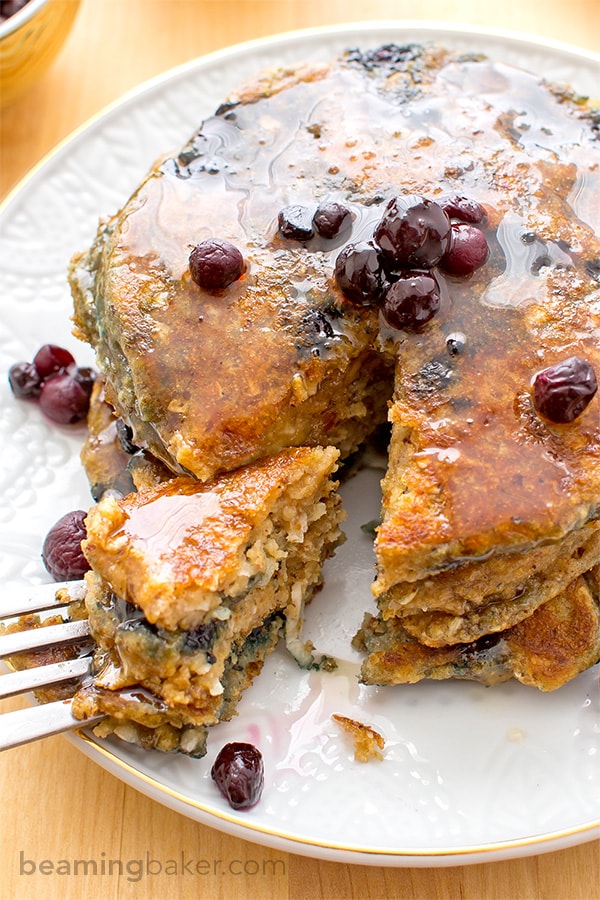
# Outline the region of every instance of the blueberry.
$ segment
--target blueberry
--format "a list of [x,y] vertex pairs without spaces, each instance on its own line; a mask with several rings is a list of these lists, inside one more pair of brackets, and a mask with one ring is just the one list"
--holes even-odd
[[45,380],[58,373],[64,372],[71,366],[75,364],[75,360],[72,354],[64,348],[53,344],[45,344],[38,350],[33,359],[33,364],[37,370],[41,379]]
[[486,238],[484,233],[473,225],[460,223],[451,225],[451,236],[449,248],[441,260],[440,267],[449,275],[463,276],[471,274],[485,263],[488,255],[488,247]]
[[245,269],[244,259],[238,248],[228,241],[215,238],[203,241],[196,245],[189,256],[189,267],[192,278],[197,285],[207,291],[215,291],[224,289],[240,278]]
[[96,378],[96,373],[92,368],[88,367],[70,366],[67,372],[80,386],[89,397],[91,395]]
[[281,209],[278,215],[278,224],[280,233],[284,238],[297,240],[303,242],[310,240],[314,235],[311,213],[307,207],[299,205],[290,205]]
[[62,424],[69,424],[85,418],[89,409],[90,398],[96,377],[94,370],[88,367],[78,367],[73,356],[68,350],[54,344],[47,344],[40,347],[31,363],[16,363],[9,369],[9,383],[16,397],[38,399],[43,412],[50,418]]
[[24,362],[20,362],[12,365],[9,370],[8,377],[10,386],[15,396],[20,399],[34,399],[39,397],[42,385],[42,380],[37,369],[33,363]]
[[449,217],[457,219],[462,222],[475,225],[481,223],[484,219],[486,215],[485,211],[482,206],[473,199],[457,194],[453,194],[440,198],[439,204]]
[[122,448],[127,454],[132,455],[136,453],[140,448],[134,443],[133,438],[134,437],[132,428],[120,417],[116,422],[116,431],[117,437]]
[[39,398],[40,407],[45,415],[52,420],[61,424],[73,424],[86,418],[90,403],[90,392],[88,383],[78,380],[77,370],[73,373],[65,373],[57,375],[43,382]]
[[259,750],[252,744],[240,742],[233,742],[225,745],[218,754],[211,770],[211,774],[219,790],[223,796],[234,809],[246,809],[256,804],[260,798],[264,785],[264,766],[262,756]]
[[392,269],[415,268],[430,268],[436,266],[448,248],[450,229],[450,222],[446,213],[437,203],[418,196],[407,195],[394,198],[389,202],[382,218],[375,230],[374,236],[376,242],[383,252],[387,266]]
[[598,387],[596,375],[593,367],[587,360],[574,356],[541,371],[536,375],[533,385],[533,402],[538,413],[553,423],[562,424],[569,424],[581,415],[596,394]]
[[81,542],[86,538],[85,518],[87,514],[84,510],[76,510],[63,515],[49,531],[44,541],[42,552],[42,560],[47,570],[56,581],[68,581],[80,579],[90,568],[81,548]]
[[600,284],[600,258],[595,258],[590,260],[585,261],[584,265],[584,269],[590,278],[591,278]]
[[330,202],[319,205],[313,217],[312,221],[315,229],[322,238],[331,239],[335,237],[344,229],[350,225],[351,221],[351,214],[348,208],[336,202]]
[[217,623],[213,621],[209,623],[199,625],[195,629],[186,632],[185,636],[184,645],[185,649],[194,652],[202,650],[209,650],[214,642],[217,631]]
[[358,305],[368,305],[380,302],[386,282],[381,254],[373,244],[368,242],[349,243],[338,255],[335,266],[335,278],[339,287],[347,299]]
[[427,271],[408,271],[401,274],[398,279],[389,285],[385,295],[382,311],[385,320],[393,328],[412,331],[417,331],[431,319],[437,312],[440,306],[440,295],[438,285],[434,277]]

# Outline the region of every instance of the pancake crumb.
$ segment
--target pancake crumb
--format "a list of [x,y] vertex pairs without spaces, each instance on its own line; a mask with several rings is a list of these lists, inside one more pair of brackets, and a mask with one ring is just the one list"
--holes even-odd
[[345,716],[337,714],[333,714],[332,719],[341,725],[342,729],[354,739],[355,751],[354,757],[356,761],[364,763],[368,762],[373,759],[383,760],[382,751],[385,745],[384,738],[372,727]]

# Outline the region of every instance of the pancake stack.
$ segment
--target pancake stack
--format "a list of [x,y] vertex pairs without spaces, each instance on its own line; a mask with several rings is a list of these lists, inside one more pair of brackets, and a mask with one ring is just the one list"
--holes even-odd
[[[297,504],[299,519],[328,525],[306,531],[307,552],[274,573],[273,600],[239,624],[232,614],[225,643],[210,663],[198,682],[187,670],[171,711],[175,728],[196,727],[195,708],[218,720],[228,688],[221,674],[257,627],[268,645],[275,615],[297,623],[295,577],[304,596],[318,583],[317,567],[338,541],[339,513],[329,479],[334,457],[348,460],[387,419],[392,430],[375,551],[377,613],[368,615],[355,642],[366,653],[361,678],[368,684],[405,684],[424,678],[473,678],[489,684],[513,677],[547,691],[559,686],[600,658],[600,410],[597,397],[569,423],[551,421],[536,408],[533,386],[540,372],[575,356],[600,375],[600,239],[598,114],[574,92],[483,56],[412,44],[349,51],[331,63],[266,72],[236,91],[177,153],[160,159],[120,211],[102,222],[91,248],[73,258],[70,271],[77,334],[94,346],[102,376],[102,402],[96,405],[83,460],[97,498],[108,488],[139,489],[142,499],[103,500],[91,514],[87,552],[100,581],[90,577],[90,610],[96,637],[108,661],[89,693],[110,708],[112,693],[135,681],[169,703],[171,675],[143,661],[156,634],[136,643],[121,603],[130,603],[165,640],[164,659],[170,658],[183,632],[205,627],[223,606],[223,587],[215,587],[207,606],[184,581],[174,597],[169,574],[156,579],[147,553],[132,588],[130,561],[137,553],[113,541],[115,527],[125,545],[132,540],[122,520],[171,491],[192,496],[237,489],[249,475],[270,485],[276,466],[292,467],[306,488],[271,503],[241,487],[240,507],[248,517],[255,501],[279,534],[287,534],[277,507]],[[422,262],[440,294],[435,316],[419,327],[397,327],[379,302],[338,278],[339,256],[358,246],[374,248],[384,209],[396,197],[417,196],[450,209],[475,203],[487,247],[484,264],[460,274],[438,261]],[[189,254],[206,239],[229,242],[244,261],[233,281],[221,289],[201,284],[193,275]],[[107,451],[99,432],[119,421],[132,440],[125,480],[112,484],[99,457]],[[347,212],[339,229],[319,229],[317,212],[332,203]],[[243,583],[247,538],[231,534]],[[120,706],[123,719],[136,718],[132,708]],[[314,520],[311,503],[326,511]]]

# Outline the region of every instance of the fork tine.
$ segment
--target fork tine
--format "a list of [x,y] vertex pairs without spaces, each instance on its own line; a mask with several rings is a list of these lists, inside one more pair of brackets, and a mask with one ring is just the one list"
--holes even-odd
[[68,643],[86,638],[90,633],[89,623],[87,619],[70,621],[61,624],[32,628],[17,632],[0,635],[0,659],[12,656],[33,649]]
[[86,675],[91,671],[92,661],[91,657],[84,657],[71,660],[7,673],[0,675],[0,698],[4,699],[20,693],[24,693],[74,678],[80,678]]
[[[9,597],[3,598],[0,604],[0,618],[9,618],[50,609],[61,606],[74,601],[83,599],[85,592],[85,583],[81,581],[43,584],[38,586],[21,586],[11,587]],[[59,590],[62,594],[64,588],[69,595],[64,599],[59,599],[56,595]]]
[[2,731],[0,735],[0,750],[10,749],[38,739],[71,730],[85,727],[101,720],[103,715],[96,716],[82,721],[74,719],[71,710],[71,700],[53,702],[39,706],[12,711],[1,715],[2,725]]
[[[0,660],[13,657],[24,652],[50,648],[82,641],[87,645],[84,650],[88,655],[69,660],[37,665],[0,675],[0,699],[32,691],[71,679],[80,679],[91,673],[92,666],[89,622],[85,619],[66,620],[58,624],[47,625],[24,619],[20,631],[8,632],[0,621]],[[51,735],[84,727],[101,720],[105,716],[99,715],[84,721],[75,719],[71,711],[71,698],[0,714],[0,750],[8,749]],[[35,587],[18,585],[11,588],[0,602],[0,620],[12,619],[37,613],[51,612],[62,618],[60,607],[64,608],[74,601],[82,600],[85,594],[85,582],[63,582]]]

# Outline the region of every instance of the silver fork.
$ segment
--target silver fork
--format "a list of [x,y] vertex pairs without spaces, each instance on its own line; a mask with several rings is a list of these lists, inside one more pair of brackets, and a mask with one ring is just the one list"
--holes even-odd
[[[0,714],[0,750],[12,748],[41,738],[87,726],[101,720],[101,715],[83,721],[75,719],[71,711],[71,699],[65,699]],[[11,587],[9,596],[0,601],[0,625],[31,613],[62,613],[68,604],[83,597],[85,587],[82,581],[37,586]],[[0,674],[0,699],[26,693],[72,679],[82,679],[91,672],[91,643],[89,654],[75,659]],[[29,651],[66,645],[86,639],[90,634],[88,620],[67,620],[60,624],[26,629],[9,633],[0,633],[0,660],[6,660]],[[65,588],[68,596],[57,597],[57,591]]]

